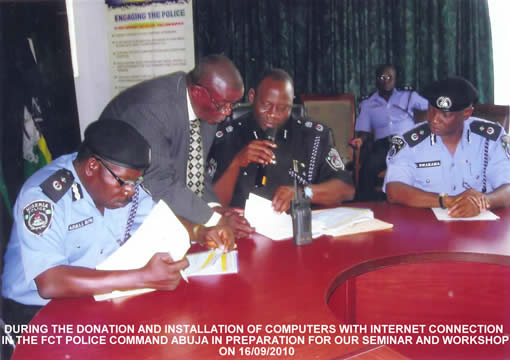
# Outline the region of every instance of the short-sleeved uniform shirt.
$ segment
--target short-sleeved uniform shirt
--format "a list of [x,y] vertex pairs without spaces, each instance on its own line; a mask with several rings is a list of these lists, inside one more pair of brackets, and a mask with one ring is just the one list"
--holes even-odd
[[462,137],[453,156],[452,156],[440,137],[431,133],[428,122],[424,122],[406,133],[401,137],[393,137],[393,144],[388,153],[387,160],[388,169],[385,176],[384,189],[389,182],[401,182],[428,192],[437,193],[444,192],[451,196],[457,195],[468,189],[472,188],[480,192],[490,193],[502,185],[510,183],[510,149],[508,145],[509,139],[501,125],[471,117],[465,121]]
[[376,140],[393,135],[400,135],[412,128],[415,124],[413,119],[415,110],[428,110],[428,101],[424,98],[414,91],[403,91],[395,89],[387,102],[377,91],[367,99],[361,102],[360,107],[360,113],[356,121],[355,130],[373,133]]
[[[118,248],[120,240],[124,238],[128,216],[132,203],[120,209],[105,209],[103,216],[96,207],[92,199],[79,179],[72,163],[76,157],[76,153],[61,156],[32,175],[24,184],[18,196],[13,209],[14,223],[5,258],[5,265],[2,280],[2,288],[3,296],[27,305],[45,305],[49,300],[40,297],[34,280],[38,275],[51,268],[61,265],[68,265],[94,268]],[[131,233],[138,227],[154,205],[152,199],[144,190],[140,189],[139,202]],[[72,185],[59,200],[54,201],[42,191],[41,184],[53,176],[48,184],[56,190],[64,188],[72,181]],[[67,170],[62,176],[55,176],[56,172],[63,169]]]
[[[300,185],[318,184],[330,179],[336,178],[348,184],[352,184],[352,178],[350,173],[344,170],[344,166],[336,149],[330,129],[324,125],[306,118],[297,118],[292,115],[284,125],[278,130],[275,141],[278,147],[273,149],[276,159],[276,164],[266,165],[267,185],[256,189],[255,184],[259,164],[253,163],[241,169],[234,189],[231,206],[244,207],[246,200],[251,192],[271,200],[277,186],[293,184],[294,176]],[[228,124],[222,123],[218,129],[215,140],[208,159],[207,174],[212,177],[214,182],[222,175],[238,152],[252,141],[256,139],[264,139],[264,131],[259,128],[251,112],[249,114]],[[293,160],[297,160],[299,169],[296,174],[293,169]]]

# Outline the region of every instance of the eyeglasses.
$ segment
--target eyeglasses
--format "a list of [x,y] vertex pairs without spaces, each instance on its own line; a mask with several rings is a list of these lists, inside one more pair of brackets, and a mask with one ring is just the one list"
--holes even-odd
[[98,157],[93,158],[100,162],[107,171],[114,177],[121,187],[125,185],[130,185],[134,187],[141,184],[144,180],[143,176],[139,176],[136,181],[129,180],[125,180],[121,178],[117,175],[106,165],[102,159]]
[[230,115],[232,109],[235,105],[231,103],[228,103],[228,102],[223,105],[219,105],[216,100],[212,97],[209,91],[206,87],[203,86],[198,84],[193,84],[203,89],[204,89],[209,98],[218,111],[224,115]]
[[382,75],[381,75],[377,78],[380,80],[385,81],[390,80],[393,78],[391,77],[393,76],[384,74]]

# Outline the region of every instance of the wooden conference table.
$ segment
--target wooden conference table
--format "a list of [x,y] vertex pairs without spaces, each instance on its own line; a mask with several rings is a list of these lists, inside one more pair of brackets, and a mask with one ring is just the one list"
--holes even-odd
[[[96,302],[91,298],[53,300],[34,317],[30,325],[47,325],[47,334],[36,333],[38,345],[18,344],[12,359],[220,359],[266,359],[277,358],[300,359],[388,359],[411,358],[425,359],[508,358],[510,354],[508,342],[502,345],[415,345],[395,344],[390,345],[366,344],[360,339],[370,336],[358,327],[358,333],[329,334],[320,327],[306,327],[303,334],[297,329],[294,335],[303,335],[306,340],[305,344],[267,345],[253,345],[254,339],[244,338],[249,344],[226,344],[227,336],[282,336],[284,341],[292,341],[285,325],[331,325],[336,328],[341,324],[414,324],[426,326],[425,334],[441,336],[440,326],[450,324],[504,324],[504,336],[510,334],[510,209],[495,210],[501,219],[497,221],[473,222],[438,222],[430,209],[416,209],[382,203],[360,203],[349,206],[370,207],[377,218],[394,224],[394,230],[352,235],[338,238],[322,237],[305,246],[295,246],[292,240],[274,241],[258,235],[239,241],[239,274],[190,278],[189,284],[182,282],[174,292],[159,291],[113,301]],[[135,325],[135,335],[146,336],[137,329],[140,324],[152,325],[152,335],[168,339],[168,344],[118,345],[132,334],[119,334],[121,325]],[[73,342],[95,342],[93,335],[105,335],[107,344],[47,344],[41,344],[43,335],[78,336]],[[78,333],[78,325],[108,325],[108,331],[100,333]],[[171,333],[172,325],[194,325],[197,333]],[[187,344],[169,344],[174,335],[186,337]],[[66,325],[73,332],[55,332],[50,325]],[[211,344],[214,334],[222,339],[222,344]],[[215,327],[219,332],[221,324],[226,334],[210,333]],[[329,336],[332,344],[321,344]],[[235,355],[222,355],[228,351],[235,351]],[[188,344],[203,342],[205,337],[209,344]],[[430,332],[429,325],[435,326],[435,332]],[[394,336],[407,334],[392,332]],[[358,335],[358,344],[352,339]]]

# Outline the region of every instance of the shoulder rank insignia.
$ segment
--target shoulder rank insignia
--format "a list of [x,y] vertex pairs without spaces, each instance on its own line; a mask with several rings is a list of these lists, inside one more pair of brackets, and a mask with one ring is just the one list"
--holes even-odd
[[501,137],[501,144],[504,150],[507,157],[508,158],[510,159],[510,136],[506,135],[505,135]]
[[411,147],[413,147],[421,142],[431,134],[430,128],[427,122],[405,133],[403,137],[409,145]]
[[393,136],[391,140],[391,146],[388,152],[388,159],[391,160],[394,156],[398,154],[399,151],[405,147],[405,143],[404,139],[400,136]]
[[74,181],[74,177],[70,170],[64,169],[60,169],[50,176],[43,182],[40,185],[41,188],[44,194],[48,196],[53,202],[58,202],[67,191],[72,185]]
[[480,120],[474,120],[470,125],[470,131],[479,135],[494,141],[498,138],[500,134],[502,129],[500,125],[495,123],[482,121]]
[[25,228],[30,232],[38,236],[44,233],[45,230],[49,228],[52,219],[53,213],[53,205],[49,201],[43,200],[37,200],[33,201],[23,208],[23,217]]

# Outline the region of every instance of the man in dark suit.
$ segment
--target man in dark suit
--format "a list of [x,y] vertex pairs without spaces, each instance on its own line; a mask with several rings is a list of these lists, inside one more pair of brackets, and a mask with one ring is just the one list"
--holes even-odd
[[145,174],[145,187],[155,201],[162,199],[170,206],[177,215],[192,222],[212,226],[220,222],[230,224],[239,238],[253,231],[244,218],[220,207],[211,183],[204,178],[204,161],[213,142],[217,124],[222,122],[231,113],[233,104],[240,100],[244,93],[244,84],[239,71],[229,59],[221,55],[211,55],[202,59],[190,73],[178,72],[142,82],[118,94],[106,107],[99,118],[113,117],[127,122],[137,129],[148,141],[152,148],[152,162]]

